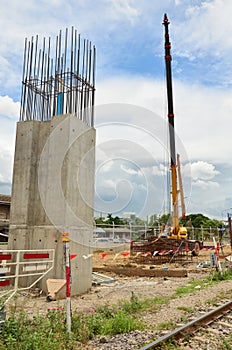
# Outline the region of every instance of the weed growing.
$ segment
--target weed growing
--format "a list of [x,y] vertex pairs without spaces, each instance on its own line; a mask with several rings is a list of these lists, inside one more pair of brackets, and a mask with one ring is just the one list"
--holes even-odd
[[147,298],[143,300],[139,300],[138,296],[133,293],[132,294],[131,298],[129,302],[124,301],[120,303],[121,308],[127,312],[129,313],[133,313],[141,311],[145,311],[147,310],[154,311],[158,310],[161,306],[166,304],[169,302],[169,298],[164,296],[157,296],[153,298]]
[[27,350],[48,349],[53,350],[58,349],[62,350],[69,349],[74,349],[72,338],[67,334],[63,310],[53,310],[52,312],[48,311],[46,318],[38,315],[33,317],[33,319],[29,319],[25,312],[11,314],[7,321],[5,323],[3,331],[0,337],[0,350],[16,350],[14,349],[23,350]]
[[177,309],[181,311],[183,311],[189,313],[193,313],[194,311],[195,310],[189,307],[182,306],[178,306]]
[[232,269],[228,269],[222,272],[218,271],[214,271],[213,273],[201,280],[193,281],[189,282],[187,286],[185,286],[177,288],[173,296],[176,297],[180,297],[186,294],[192,293],[192,292],[196,291],[197,288],[202,289],[204,289],[208,287],[221,281],[227,280],[231,280],[232,278]]
[[[145,328],[144,323],[138,318],[142,311],[156,311],[163,305],[168,303],[170,299],[176,298],[192,292],[196,291],[196,288],[206,288],[210,285],[217,283],[223,280],[228,280],[232,279],[232,270],[228,270],[222,273],[216,272],[200,281],[192,281],[186,286],[178,288],[171,297],[164,297],[160,296],[143,300],[139,300],[138,296],[132,293],[130,301],[125,301],[120,303],[116,306],[106,306],[88,310],[88,312],[80,312],[76,310],[72,310],[72,329],[71,334],[67,333],[65,309],[60,308],[48,309],[46,316],[35,315],[32,319],[24,312],[18,312],[12,308],[11,312],[7,319],[3,328],[0,332],[0,350],[63,350],[73,350],[81,347],[81,343],[86,343],[97,335],[111,335],[128,332]],[[171,321],[170,323],[160,324],[159,327],[169,328],[173,327]],[[183,307],[178,307],[178,309],[189,313],[193,310]],[[231,345],[225,339],[224,346],[225,349],[231,349]]]
[[162,329],[168,330],[166,329],[171,330],[175,328],[173,321],[172,323],[172,321],[168,321],[168,322],[159,323],[156,328],[158,330],[164,330]]
[[136,311],[136,305],[140,303],[134,295],[129,302],[119,307],[110,307],[106,306],[98,309],[91,309],[87,312],[80,312],[75,309],[72,313],[72,329],[71,334],[67,334],[66,319],[66,314],[64,308],[58,308],[48,309],[46,316],[35,315],[31,320],[26,313],[22,312],[17,313],[13,311],[6,321],[2,332],[0,335],[0,350],[52,350],[57,350],[76,349],[80,343],[86,343],[96,335],[111,335],[129,332],[136,329],[143,329],[144,325],[133,312],[132,310]]
[[211,275],[213,276],[209,276],[209,280],[211,280],[215,282],[218,282],[226,280],[231,280],[232,278],[232,269],[229,269],[225,270],[221,272],[220,271],[216,271]]
[[98,309],[90,309],[90,311],[83,313],[78,312],[74,312],[72,316],[72,331],[78,341],[85,343],[96,335],[111,335],[129,332],[136,329],[143,329],[144,325],[136,316],[129,313],[122,308],[113,307],[109,307],[105,306]]
[[232,347],[231,342],[230,344],[227,340],[223,340],[223,344],[222,347],[223,345],[223,350],[232,350]]

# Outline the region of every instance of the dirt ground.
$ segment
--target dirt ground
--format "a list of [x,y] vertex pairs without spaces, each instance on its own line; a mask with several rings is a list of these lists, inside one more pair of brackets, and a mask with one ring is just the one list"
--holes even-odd
[[[82,310],[84,311],[102,305],[112,305],[117,303],[122,300],[130,300],[133,291],[140,299],[163,295],[171,295],[177,287],[183,286],[193,279],[198,279],[212,271],[212,268],[207,266],[206,262],[210,262],[210,254],[215,250],[201,250],[198,257],[187,256],[180,261],[171,263],[167,262],[163,263],[159,261],[150,259],[150,257],[134,256],[130,256],[128,249],[117,253],[110,251],[98,251],[93,254],[93,271],[98,273],[92,277],[95,281],[90,291],[82,295],[71,297],[72,309]],[[30,291],[30,293],[26,292],[21,292],[18,297],[9,304],[8,308],[24,309],[30,316],[36,313],[45,314],[48,308],[65,307],[66,299],[49,302],[47,302],[46,296],[37,291]],[[224,256],[228,256],[232,254],[229,244],[223,248]],[[227,261],[220,251],[220,260],[223,267]],[[202,262],[205,267],[196,267]]]
[[[100,250],[95,252],[93,256],[93,270],[100,273],[109,272],[124,276],[133,277],[186,277],[187,272],[199,272],[198,264],[208,265],[203,262],[210,262],[211,258],[210,255],[216,251],[211,244],[206,242],[204,245],[204,249],[200,251],[198,256],[194,257],[190,252],[184,255],[174,256],[166,255],[154,257],[148,254],[138,253],[131,255],[129,249],[118,252]],[[225,261],[225,257],[232,254],[230,245],[226,244],[219,250],[219,259],[223,264]]]

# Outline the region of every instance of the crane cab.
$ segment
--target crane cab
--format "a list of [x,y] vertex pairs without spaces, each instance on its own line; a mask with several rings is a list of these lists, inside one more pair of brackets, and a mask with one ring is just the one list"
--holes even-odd
[[176,229],[177,233],[175,233],[172,227],[171,229],[168,236],[167,236],[168,238],[177,239],[182,239],[186,240],[187,238],[187,231],[186,227],[180,226]]

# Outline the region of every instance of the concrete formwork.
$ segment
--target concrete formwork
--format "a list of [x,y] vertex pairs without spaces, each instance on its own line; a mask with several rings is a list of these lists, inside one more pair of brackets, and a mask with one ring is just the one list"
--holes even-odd
[[[90,256],[92,251],[90,245],[92,236],[94,189],[95,141],[95,129],[87,125],[72,115],[62,115],[54,117],[48,121],[30,121],[18,122],[17,128],[13,180],[9,240],[8,249],[55,249],[55,269],[45,278],[64,278],[63,248],[62,235],[64,231],[69,233],[71,254],[77,254],[76,258],[72,260],[72,294],[80,294],[90,289],[92,281],[92,263],[91,256],[84,260],[83,256]],[[46,282],[42,281],[42,288],[46,290]]]

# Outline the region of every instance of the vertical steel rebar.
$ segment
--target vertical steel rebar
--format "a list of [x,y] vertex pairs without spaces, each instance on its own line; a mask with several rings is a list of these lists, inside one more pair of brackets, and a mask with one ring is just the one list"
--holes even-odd
[[23,121],[24,116],[25,98],[25,93],[26,86],[24,82],[25,82],[25,70],[26,60],[27,42],[27,38],[25,39],[24,48],[23,64],[22,81],[21,96],[20,113],[20,121]]
[[94,49],[93,54],[93,67],[92,84],[92,96],[91,113],[91,126],[94,126],[94,112],[95,96],[95,77],[96,61],[96,48],[94,45],[93,51]]
[[87,124],[93,125],[93,111],[95,87],[96,50],[90,41],[85,39],[81,42],[80,34],[72,26],[70,34],[67,28],[62,39],[62,30],[56,37],[55,50],[55,58],[51,57],[52,48],[50,36],[48,42],[44,37],[42,43],[42,48],[39,48],[39,39],[37,35],[29,40],[25,39],[23,62],[20,116],[20,121],[32,120],[45,121],[51,119],[54,115],[66,113],[74,114],[80,119]]

